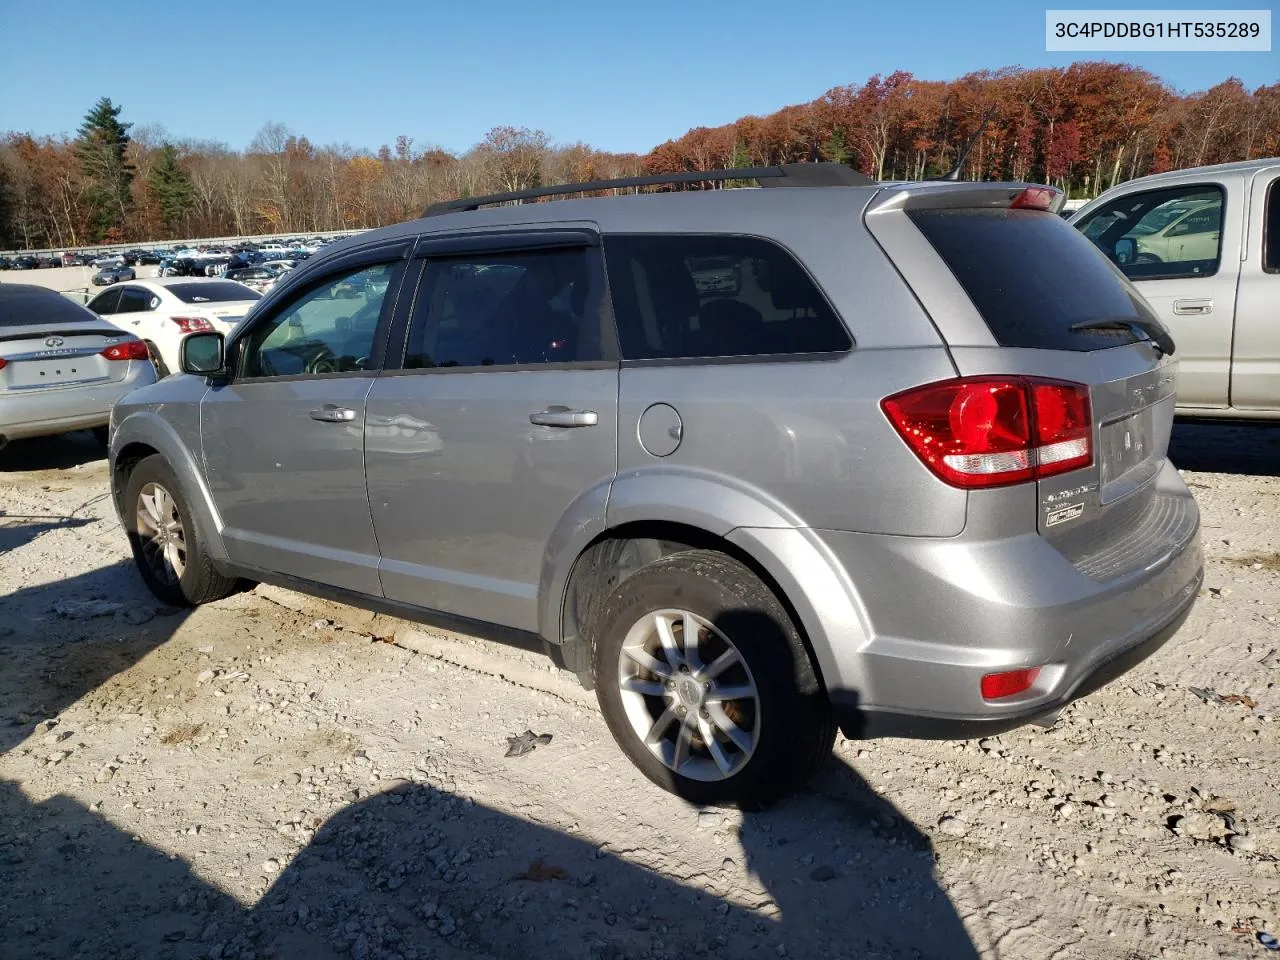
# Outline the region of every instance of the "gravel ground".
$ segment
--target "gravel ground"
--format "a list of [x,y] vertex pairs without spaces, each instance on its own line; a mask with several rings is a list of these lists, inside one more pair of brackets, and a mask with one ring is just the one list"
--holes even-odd
[[[442,633],[263,587],[193,612],[159,608],[134,574],[105,492],[105,463],[87,435],[12,445],[0,457],[0,958],[507,958],[808,957],[1193,958],[1267,956],[1257,933],[1280,934],[1280,692],[1280,431],[1178,426],[1173,453],[1203,506],[1208,588],[1178,637],[1144,665],[1066,711],[1058,725],[963,743],[839,741],[833,761],[803,793],[762,814],[697,809],[650,786],[615,749],[590,695],[534,652]],[[523,756],[507,757],[508,739],[529,730],[552,738]]]

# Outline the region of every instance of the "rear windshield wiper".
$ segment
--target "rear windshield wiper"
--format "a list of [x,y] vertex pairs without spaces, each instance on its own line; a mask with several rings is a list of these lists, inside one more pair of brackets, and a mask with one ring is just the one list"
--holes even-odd
[[1172,355],[1175,351],[1175,344],[1169,333],[1161,324],[1138,317],[1114,317],[1082,321],[1074,324],[1069,328],[1071,332],[1106,329],[1124,329],[1137,330],[1144,333],[1162,355]]

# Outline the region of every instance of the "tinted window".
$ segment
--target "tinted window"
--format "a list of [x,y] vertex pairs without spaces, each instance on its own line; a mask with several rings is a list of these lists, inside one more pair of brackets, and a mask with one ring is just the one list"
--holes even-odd
[[94,313],[105,316],[115,313],[120,296],[120,289],[114,289],[105,292],[96,297],[87,304],[88,308]]
[[411,325],[405,366],[409,368],[497,366],[595,361],[602,358],[598,297],[592,296],[589,251],[585,248],[518,252],[432,261],[426,267]]
[[366,369],[373,351],[376,332],[381,315],[391,304],[387,296],[397,264],[381,264],[350,271],[324,280],[320,286],[311,289],[265,323],[257,325],[250,334],[243,352],[242,376],[248,378],[344,372]]
[[151,294],[138,288],[123,288],[120,292],[120,301],[115,311],[117,314],[137,312],[144,312],[148,310]]
[[1272,182],[1267,194],[1264,229],[1263,268],[1270,273],[1280,273],[1280,178]]
[[846,330],[814,283],[789,253],[771,242],[756,238],[721,235],[611,236],[604,243],[623,359],[657,359],[799,354],[845,351],[852,345]]
[[1124,195],[1104,205],[1076,226],[1131,279],[1165,279],[1210,276],[1217,272],[1220,259],[1223,192],[1219,187],[1196,185]]
[[1120,273],[1070,225],[1051,213],[1027,210],[990,209],[916,210],[908,214],[946,263],[985,320],[997,342],[1003,346],[1085,351],[1101,349],[1142,339],[1143,335],[1120,323],[1112,329],[1071,331],[1072,326],[1086,321],[1135,319],[1158,325],[1155,316]]
[[0,285],[0,327],[16,327],[30,324],[73,323],[96,325],[98,321],[81,306],[68,297],[45,288],[22,284],[6,283]]
[[254,300],[260,299],[261,294],[249,288],[231,281],[215,281],[206,283],[179,283],[166,285],[166,289],[185,303],[192,304],[200,303]]

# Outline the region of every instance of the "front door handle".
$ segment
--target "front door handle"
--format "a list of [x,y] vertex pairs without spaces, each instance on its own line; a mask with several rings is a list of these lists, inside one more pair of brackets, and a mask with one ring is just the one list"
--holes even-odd
[[563,406],[555,405],[537,413],[530,414],[529,419],[530,423],[538,425],[569,428],[593,426],[598,423],[598,416],[595,411],[585,410],[576,410]]
[[1213,299],[1186,299],[1184,300],[1174,300],[1173,305],[1173,312],[1177,315],[1206,315],[1212,313],[1214,303]]
[[355,418],[355,411],[349,408],[339,407],[332,404],[327,404],[320,408],[311,410],[309,414],[312,419],[323,422],[338,423],[352,422]]

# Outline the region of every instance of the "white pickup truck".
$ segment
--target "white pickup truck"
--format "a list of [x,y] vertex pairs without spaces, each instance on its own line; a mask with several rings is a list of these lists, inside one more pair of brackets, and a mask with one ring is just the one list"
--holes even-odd
[[1106,192],[1077,211],[1070,220],[1130,278],[1172,334],[1179,363],[1177,414],[1191,418],[1280,419],[1280,157],[1174,171],[1129,181]]

